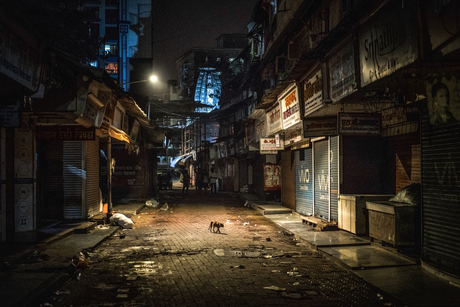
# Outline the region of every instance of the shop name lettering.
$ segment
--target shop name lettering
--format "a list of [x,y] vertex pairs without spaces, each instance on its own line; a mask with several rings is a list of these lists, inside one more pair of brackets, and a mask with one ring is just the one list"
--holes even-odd
[[37,139],[46,140],[94,140],[95,138],[95,132],[93,131],[80,131],[79,129],[75,129],[75,131],[73,131],[69,129],[65,130],[53,131],[41,131],[37,132]]
[[337,128],[337,124],[335,122],[331,122],[329,123],[317,123],[305,124],[305,128],[306,130],[310,130],[317,129],[315,130],[328,129],[335,129]]
[[329,185],[329,178],[328,174],[324,174],[324,171],[322,171],[322,173],[317,176],[318,184],[318,186],[319,190],[324,191],[328,191]]
[[[460,187],[460,172],[457,170],[454,162],[441,163],[435,162],[434,166],[435,166],[436,173],[438,181],[439,184],[442,185],[446,187]],[[449,160],[451,160],[452,159],[450,153],[449,156]]]
[[299,104],[296,104],[291,107],[290,106],[287,110],[283,112],[283,119],[285,120],[290,117],[294,114],[298,112],[299,112]]
[[313,97],[313,96],[322,91],[322,79],[317,76],[315,81],[313,82],[309,82],[305,83],[304,88],[304,97],[305,101],[307,101]]
[[113,172],[113,176],[134,176],[136,175],[136,171],[140,171],[141,170],[141,166],[135,165],[137,166],[117,166],[115,167],[115,171]]
[[404,41],[404,32],[394,27],[384,27],[378,35],[374,38],[364,40],[365,57],[364,57],[366,61],[371,61],[378,65],[377,69],[369,71],[369,77],[371,80],[388,71],[392,69],[397,67],[400,63],[398,56],[390,59],[385,63],[379,63],[378,57],[385,56],[389,55],[400,47]]
[[354,119],[342,119],[341,122],[341,126],[343,127],[362,126],[379,126],[380,121],[376,119],[369,119],[361,120],[356,118]]
[[281,110],[277,109],[273,111],[272,111],[269,117],[270,123],[271,124],[275,123],[280,120],[280,111]]

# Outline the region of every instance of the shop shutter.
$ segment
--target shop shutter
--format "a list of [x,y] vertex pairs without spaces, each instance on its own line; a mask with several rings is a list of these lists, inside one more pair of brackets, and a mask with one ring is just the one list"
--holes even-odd
[[325,220],[329,219],[329,163],[328,140],[314,143],[314,198],[315,200],[314,209],[315,216],[321,218]]
[[244,159],[240,160],[239,159],[238,167],[239,165],[239,169],[238,173],[239,177],[240,187],[241,188],[245,186],[248,186],[248,164],[246,160]]
[[86,141],[86,200],[87,216],[89,217],[93,216],[97,214],[101,211],[99,197],[99,139],[97,136],[95,141]]
[[40,220],[58,220],[63,218],[64,191],[63,184],[63,143],[59,142],[39,141],[38,173],[39,179],[37,183],[37,189],[40,194],[40,201],[41,205],[37,206]]
[[312,151],[311,147],[306,149],[302,149],[295,151],[295,169],[296,211],[297,212],[304,215],[313,215],[313,178],[312,155]]
[[294,151],[287,150],[281,152],[281,159],[280,163],[281,167],[281,198],[283,206],[284,206],[293,210],[296,210],[295,191],[295,174],[294,155]]
[[339,158],[339,152],[338,148],[339,144],[339,137],[335,136],[330,138],[330,156],[331,154],[330,161],[330,194],[331,216],[331,220],[338,221],[338,188],[339,188],[338,184],[339,180],[338,176]]
[[84,184],[86,175],[82,168],[83,167],[82,158],[82,141],[67,141],[63,143],[63,177],[64,203],[63,210],[65,219],[82,219],[82,199],[84,199],[84,194],[83,184]]
[[422,206],[423,240],[422,244],[423,258],[426,262],[449,273],[460,276],[460,229],[459,225],[460,209],[459,203],[460,195],[460,137],[460,123],[436,126],[430,126],[428,118],[426,115],[422,120],[421,154],[422,158]]

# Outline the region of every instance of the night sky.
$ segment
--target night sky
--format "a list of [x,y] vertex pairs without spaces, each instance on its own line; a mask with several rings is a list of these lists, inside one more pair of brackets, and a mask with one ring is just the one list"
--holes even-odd
[[241,33],[247,33],[247,25],[250,21],[251,14],[257,0],[170,0],[166,1],[160,0],[153,0],[153,6],[154,10],[153,14],[154,20],[154,62],[158,67],[158,75],[161,80],[177,79],[177,75],[174,61],[187,51],[193,47],[214,47],[216,38],[222,34]]

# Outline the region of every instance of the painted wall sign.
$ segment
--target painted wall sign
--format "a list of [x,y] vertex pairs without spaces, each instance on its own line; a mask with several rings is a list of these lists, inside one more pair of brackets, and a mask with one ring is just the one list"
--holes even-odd
[[381,127],[382,119],[381,114],[355,113],[338,113],[338,130],[339,134],[346,135],[376,136],[381,136]]
[[304,119],[304,137],[308,137],[327,136],[337,135],[337,117],[320,117],[316,118],[308,118]]
[[353,48],[351,42],[346,45],[338,52],[333,56],[329,59],[330,75],[329,74],[330,82],[330,90],[331,100],[334,102],[338,101],[342,98],[350,94],[354,91],[355,77],[354,54]]
[[433,76],[426,81],[426,88],[428,109],[430,118],[430,125],[439,125],[453,123],[460,121],[460,79],[453,75],[449,76]]
[[288,90],[286,95],[281,96],[280,102],[282,115],[281,117],[282,121],[283,129],[286,129],[300,122],[300,107],[298,95],[298,89],[295,85]]
[[380,11],[378,15],[367,24],[362,27],[359,33],[359,52],[361,75],[361,85],[365,86],[373,82],[391,74],[402,67],[414,62],[418,55],[417,30],[416,9],[414,1],[406,1],[402,9],[400,1],[392,1]]
[[266,113],[266,117],[267,117],[266,121],[267,125],[267,135],[270,135],[277,132],[281,129],[281,109],[279,104],[278,103],[275,107]]
[[78,125],[70,126],[61,125],[59,126],[37,126],[36,131],[36,138],[40,140],[45,140],[68,141],[94,141],[96,138],[95,129],[94,127],[86,128],[82,126],[76,126]]
[[317,110],[322,107],[322,73],[319,69],[312,77],[304,81],[304,83],[302,84],[304,96],[305,111],[304,115],[306,116]]
[[20,104],[21,103],[17,102],[14,104],[12,104],[0,109],[0,120],[2,124],[1,126],[4,127],[19,127],[20,125]]

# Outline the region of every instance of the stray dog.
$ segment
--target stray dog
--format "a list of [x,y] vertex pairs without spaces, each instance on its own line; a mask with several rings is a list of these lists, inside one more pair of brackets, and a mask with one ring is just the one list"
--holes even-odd
[[[223,224],[216,221],[211,221],[210,225],[208,229],[213,232],[216,233],[216,232],[221,233],[220,230],[221,226],[223,229],[224,225]],[[216,230],[217,227],[217,232]]]

